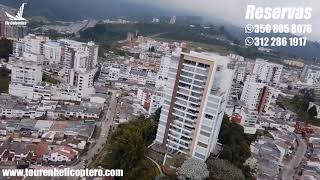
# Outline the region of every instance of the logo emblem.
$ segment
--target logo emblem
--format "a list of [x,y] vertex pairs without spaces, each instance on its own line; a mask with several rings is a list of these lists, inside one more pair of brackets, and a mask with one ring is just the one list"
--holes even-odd
[[9,19],[10,20],[5,22],[6,25],[10,25],[25,26],[27,23],[27,21],[24,17],[23,19],[24,8],[27,3],[23,3],[19,9],[19,10],[16,15],[17,16],[14,16],[6,12],[5,13]]

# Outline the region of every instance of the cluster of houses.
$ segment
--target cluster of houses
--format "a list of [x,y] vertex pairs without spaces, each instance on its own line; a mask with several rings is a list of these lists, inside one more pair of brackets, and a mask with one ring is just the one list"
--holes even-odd
[[301,179],[311,179],[313,180],[320,179],[320,135],[319,133],[315,133],[315,134],[309,136],[308,139],[308,148],[307,153],[305,157],[305,160],[302,165],[302,174]]
[[80,154],[87,146],[88,142],[92,136],[95,128],[95,124],[84,122],[86,121],[55,121],[41,120],[24,119],[20,120],[0,120],[0,165],[14,165],[22,161],[34,165],[66,164],[76,161]]
[[297,145],[296,137],[293,132],[287,130],[282,128],[274,128],[273,130],[269,130],[267,134],[259,138],[253,143],[252,143],[250,147],[251,151],[251,156],[246,162],[251,168],[255,173],[258,179],[279,179],[280,170],[283,166],[285,161],[289,159],[294,152]]
[[0,95],[0,116],[3,118],[19,118],[42,119],[58,119],[65,118],[69,119],[73,118],[80,119],[97,119],[99,118],[104,106],[104,104],[92,102],[67,102],[47,100],[34,101],[20,98],[8,95]]

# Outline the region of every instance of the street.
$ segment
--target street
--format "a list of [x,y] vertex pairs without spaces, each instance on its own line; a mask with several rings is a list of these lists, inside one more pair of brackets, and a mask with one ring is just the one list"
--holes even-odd
[[107,111],[106,112],[101,120],[101,131],[99,136],[96,140],[94,146],[90,148],[84,156],[80,157],[81,161],[79,163],[72,167],[74,169],[81,169],[85,168],[86,164],[85,165],[86,162],[90,163],[93,158],[98,154],[103,147],[106,142],[110,128],[111,124],[112,126],[114,116],[116,111],[117,98],[116,97],[117,92],[116,91],[112,91],[112,95],[110,100],[109,105],[105,111]]
[[289,163],[282,169],[282,172],[280,176],[280,179],[285,180],[290,180],[294,179],[296,172],[295,173],[295,168],[298,167],[302,160],[306,152],[307,148],[307,146],[301,136],[302,135],[297,135],[298,146],[296,151]]

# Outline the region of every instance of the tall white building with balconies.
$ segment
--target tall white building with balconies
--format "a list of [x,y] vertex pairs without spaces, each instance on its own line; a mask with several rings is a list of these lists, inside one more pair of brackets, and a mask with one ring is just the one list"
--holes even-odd
[[51,40],[48,37],[44,36],[40,36],[32,34],[30,34],[24,37],[25,47],[25,52],[35,54],[43,54],[44,46],[44,44]]
[[23,97],[27,98],[32,99],[33,93],[32,91],[33,87],[42,81],[42,68],[35,62],[17,60],[15,61],[11,61],[10,63],[11,75],[11,82],[9,85],[9,94],[13,95],[14,96]]
[[94,82],[94,78],[96,70],[97,69],[94,69],[89,71],[85,70],[82,70],[78,71],[70,70],[68,78],[68,83],[72,86],[76,87],[76,88],[78,91],[78,96],[80,99],[83,98],[87,98],[91,95],[95,93]]
[[227,63],[230,62],[229,58],[220,56],[213,54],[207,54],[192,52],[181,52],[181,54],[174,53],[171,59],[168,74],[168,79],[164,88],[164,101],[156,138],[155,142],[166,146],[169,157],[178,154],[184,154],[191,157],[195,157],[202,160],[206,160],[209,155],[216,147],[219,132],[232,82],[233,70],[227,69]]
[[278,96],[279,92],[274,88],[264,83],[259,83],[247,81],[244,85],[240,100],[244,103],[243,107],[245,111],[244,113],[238,113],[241,114],[245,114],[245,117],[241,117],[243,118],[242,124],[244,128],[245,133],[250,134],[255,134],[257,129],[256,127],[258,119],[268,119],[274,116],[274,105]]
[[45,59],[48,63],[49,64],[58,64],[62,62],[62,58],[64,50],[61,44],[57,42],[51,41],[44,44],[44,55]]
[[258,82],[266,83],[272,86],[277,86],[280,81],[281,74],[283,69],[283,66],[279,64],[272,63],[262,59],[257,59],[255,63],[255,64],[252,75],[251,76],[251,80]]
[[98,50],[98,46],[93,42],[84,43],[76,41],[65,39],[61,39],[57,42],[62,43],[65,49],[63,56],[63,60],[65,65],[65,68],[70,69],[76,68],[77,69],[79,68],[78,65],[81,64],[81,69],[84,62],[84,64],[85,68],[89,70],[94,69],[97,67]]

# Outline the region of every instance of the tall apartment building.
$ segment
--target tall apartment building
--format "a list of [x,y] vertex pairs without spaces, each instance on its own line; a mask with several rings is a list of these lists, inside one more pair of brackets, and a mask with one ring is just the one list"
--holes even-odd
[[46,61],[44,61],[45,58],[43,54],[44,54],[44,44],[51,40],[47,37],[43,36],[38,36],[33,34],[29,34],[22,39],[14,41],[13,46],[13,55],[16,57],[23,57],[22,60],[31,61],[37,62],[37,63],[41,65],[42,64]]
[[30,34],[24,37],[25,47],[25,52],[35,54],[43,54],[44,50],[44,44],[51,40],[48,37],[44,36],[40,36],[32,34]]
[[305,85],[310,86],[319,87],[320,79],[320,66],[312,65],[305,65],[301,74],[300,79]]
[[64,54],[64,50],[63,46],[59,43],[57,42],[51,41],[44,44],[44,57],[48,63],[49,64],[58,64],[62,62],[62,58]]
[[42,70],[41,66],[37,65],[37,63],[33,62],[17,60],[15,61],[10,62],[11,76],[11,82],[9,85],[9,94],[20,97],[32,98],[32,91],[33,87],[42,81]]
[[166,55],[161,58],[161,62],[159,70],[157,74],[156,85],[157,89],[158,88],[165,86],[166,82],[168,79],[168,72],[170,67],[171,59],[172,57],[168,55]]
[[276,100],[278,96],[278,91],[274,88],[263,83],[259,83],[247,81],[244,85],[240,100],[244,103],[243,109],[240,110],[246,112],[242,112],[238,113],[243,116],[242,123],[243,124],[245,133],[250,134],[255,134],[256,132],[256,125],[258,120],[261,119],[268,119],[274,116],[274,113],[273,108]]
[[95,93],[94,82],[94,77],[96,70],[97,69],[92,69],[94,70],[86,71],[79,71],[69,70],[68,77],[68,83],[73,86],[78,90],[78,97],[81,98],[85,98]]
[[257,59],[255,63],[255,64],[252,75],[251,76],[251,81],[261,82],[263,83],[267,83],[270,85],[275,86],[279,83],[283,67],[282,65],[268,62],[268,61],[261,59]]
[[167,85],[164,88],[164,101],[156,138],[155,142],[166,146],[169,157],[178,154],[185,154],[191,157],[195,157],[202,160],[206,160],[209,155],[216,147],[218,136],[232,81],[233,71],[227,68],[228,58],[212,54],[207,54],[192,52],[181,52],[181,54],[173,54],[169,68]]
[[[65,50],[63,58],[65,68],[70,69],[74,69],[72,68],[79,69],[83,69],[82,65],[84,64],[84,68],[88,70],[95,69],[97,66],[98,50],[98,46],[93,42],[84,43],[66,39],[60,39],[58,42],[62,43],[65,49]],[[77,66],[81,64],[81,67]]]

